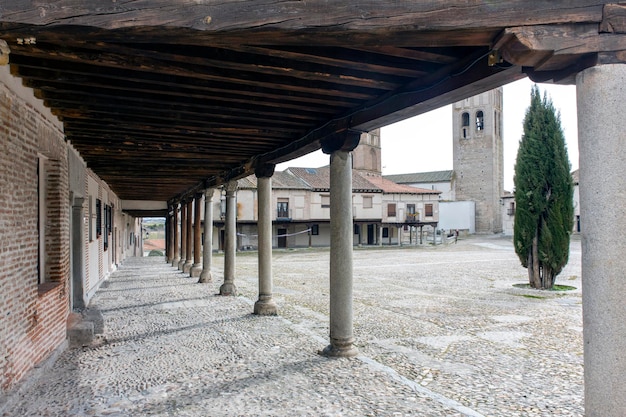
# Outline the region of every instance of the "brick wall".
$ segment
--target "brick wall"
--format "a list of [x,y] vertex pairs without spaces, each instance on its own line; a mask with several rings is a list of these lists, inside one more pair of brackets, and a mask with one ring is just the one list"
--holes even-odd
[[[60,123],[47,111],[19,81],[10,76],[5,66],[0,71],[0,194],[3,202],[0,208],[0,371],[0,390],[4,391],[10,388],[34,366],[44,360],[66,339],[66,322],[69,306],[69,216],[67,154]],[[47,157],[45,175],[45,265],[44,284],[39,284],[38,256],[39,252],[38,213],[38,156]]]

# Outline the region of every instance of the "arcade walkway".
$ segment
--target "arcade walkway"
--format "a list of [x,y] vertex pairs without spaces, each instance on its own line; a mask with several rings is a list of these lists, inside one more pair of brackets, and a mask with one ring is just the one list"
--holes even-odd
[[233,297],[216,296],[222,279],[223,256],[214,256],[214,282],[202,285],[165,263],[162,257],[130,259],[114,273],[93,299],[91,308],[101,310],[106,325],[99,345],[69,350],[10,401],[2,416],[421,416],[582,416],[582,354],[580,272],[580,242],[573,241],[570,262],[556,283],[579,288],[568,292],[536,292],[511,286],[525,281],[527,271],[520,267],[509,240],[494,237],[459,240],[458,245],[414,248],[357,249],[354,253],[354,299],[355,335],[360,356],[350,359],[328,359],[315,353],[328,344],[328,250],[274,251],[274,293],[280,317],[260,317],[250,314],[256,295],[256,253],[238,253],[236,283],[241,296]]

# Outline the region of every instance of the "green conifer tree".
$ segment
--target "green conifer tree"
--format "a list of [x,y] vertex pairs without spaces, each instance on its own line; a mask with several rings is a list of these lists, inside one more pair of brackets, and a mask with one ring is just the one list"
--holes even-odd
[[528,269],[530,287],[541,289],[552,289],[556,278],[568,261],[570,236],[573,226],[573,186],[566,146],[560,120],[560,116],[545,93],[541,99],[539,88],[535,84],[531,91],[531,104],[526,112],[524,120],[524,133],[520,143],[516,161],[514,182],[516,207],[514,229],[514,247],[522,265]]

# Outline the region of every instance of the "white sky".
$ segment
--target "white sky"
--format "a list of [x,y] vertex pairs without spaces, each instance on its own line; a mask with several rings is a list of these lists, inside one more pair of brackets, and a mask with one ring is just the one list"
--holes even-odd
[[[452,169],[452,110],[450,105],[382,128],[381,134],[383,175],[393,174],[447,170]],[[509,191],[513,189],[514,166],[518,145],[523,132],[523,120],[526,110],[530,104],[530,93],[533,83],[527,78],[504,86],[503,134],[504,148],[504,188]],[[572,170],[578,169],[578,152],[576,98],[576,86],[565,86],[546,84],[538,84],[542,97],[545,90],[561,115],[561,123],[565,136]],[[329,156],[318,151],[276,166],[280,172],[288,167],[319,167],[329,164]]]

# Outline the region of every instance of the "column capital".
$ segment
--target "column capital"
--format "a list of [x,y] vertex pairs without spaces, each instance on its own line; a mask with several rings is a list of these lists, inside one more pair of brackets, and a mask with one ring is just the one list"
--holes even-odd
[[206,188],[204,191],[204,195],[205,199],[212,199],[214,192],[215,188]]
[[349,152],[355,149],[358,145],[360,141],[361,135],[364,132],[353,130],[347,130],[321,140],[322,150],[325,154],[330,154],[336,151],[342,150],[343,151]]
[[256,167],[255,170],[255,176],[258,178],[269,178],[273,176],[275,169],[275,164],[265,163],[267,164],[262,164]]
[[233,194],[237,191],[238,187],[238,182],[235,180],[234,180],[227,182],[223,187],[227,194]]

